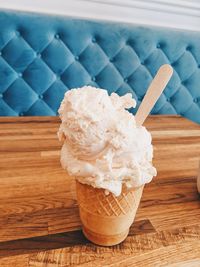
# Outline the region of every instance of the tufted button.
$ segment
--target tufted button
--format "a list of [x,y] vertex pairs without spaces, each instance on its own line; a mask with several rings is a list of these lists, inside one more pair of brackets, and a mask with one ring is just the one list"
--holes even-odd
[[90,79],[95,82],[97,80],[95,79],[97,78],[93,77]]
[[39,95],[39,98],[42,99],[43,99],[43,95]]
[[133,43],[131,40],[127,40],[126,43],[126,45],[130,46],[134,44]]
[[23,116],[24,114],[25,113],[21,112],[20,111],[19,116]]
[[189,44],[186,48],[187,51],[191,51],[192,50],[192,46],[190,45]]
[[93,37],[92,40],[93,43],[96,43],[97,41],[95,37]]
[[170,98],[165,99],[168,101],[166,102],[170,102]]
[[37,56],[39,58],[41,58],[41,55],[38,51]]
[[156,47],[159,49],[160,47],[161,49],[161,44],[159,42]]
[[145,65],[145,61],[141,61],[141,65]]
[[182,85],[185,86],[187,86],[187,80],[183,81],[182,80]]
[[2,52],[0,50],[0,56],[2,56]]
[[110,62],[114,62],[114,58],[110,58],[110,60],[109,58]]
[[24,75],[22,73],[18,73],[18,76],[21,77]]
[[196,103],[198,102],[198,98],[194,98],[193,100],[195,104]]
[[78,61],[79,60],[79,56],[75,56],[75,60]]
[[128,82],[128,78],[124,78],[124,82],[127,83]]
[[59,34],[55,34],[55,39],[59,39],[60,38]]
[[175,62],[173,62],[172,61],[171,66],[175,67],[177,64],[176,60]]
[[3,98],[3,94],[1,92],[0,94],[0,98]]
[[57,80],[60,80],[61,79],[59,74],[57,74],[56,77]]
[[20,35],[21,35],[19,31],[16,31],[15,33],[18,38]]

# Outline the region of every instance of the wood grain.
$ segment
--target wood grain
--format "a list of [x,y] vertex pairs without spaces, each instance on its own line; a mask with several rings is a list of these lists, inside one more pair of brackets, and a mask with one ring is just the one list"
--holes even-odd
[[98,247],[93,245],[84,238],[80,230],[81,225],[77,207],[74,181],[67,176],[60,166],[59,158],[61,145],[58,141],[56,134],[60,120],[56,117],[36,117],[12,118],[8,117],[0,118],[0,266],[8,267],[13,266],[52,266],[167,266],[200,266],[200,199],[196,186],[197,171],[200,157],[200,126],[180,117],[174,116],[152,116],[144,123],[151,132],[153,137],[154,151],[154,164],[158,171],[158,175],[151,184],[146,185],[135,222],[130,230],[129,236],[126,241],[119,245],[111,248]]
[[184,228],[171,231],[162,231],[158,233],[152,233],[140,235],[129,236],[122,244],[112,247],[100,247],[92,245],[89,243],[84,245],[71,247],[72,248],[62,248],[33,254],[30,258],[30,265],[33,266],[52,266],[95,266],[99,267],[104,266],[165,266],[168,264],[194,259],[200,263],[199,251],[200,247],[200,230],[198,226],[195,226],[191,228]]

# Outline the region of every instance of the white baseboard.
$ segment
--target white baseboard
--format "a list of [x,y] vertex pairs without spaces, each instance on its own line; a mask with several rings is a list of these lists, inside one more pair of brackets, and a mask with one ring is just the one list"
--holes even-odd
[[13,0],[0,0],[0,8],[11,9],[16,10],[38,12],[53,14],[57,14],[83,18],[96,19],[140,24],[147,25],[151,25],[183,29],[198,31],[200,31],[200,0],[19,0],[21,1]]

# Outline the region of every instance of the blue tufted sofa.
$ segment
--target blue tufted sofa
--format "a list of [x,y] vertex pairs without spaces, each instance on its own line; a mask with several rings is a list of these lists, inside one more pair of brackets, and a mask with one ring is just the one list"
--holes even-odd
[[149,27],[142,27],[137,25],[80,20],[66,17],[8,11],[2,10],[0,16],[0,116],[17,116],[56,115],[60,103],[66,90],[88,84],[107,89],[109,93],[116,92],[120,95],[131,92],[136,99],[139,105],[152,79],[161,64],[170,63],[175,71],[169,84],[152,111],[153,114],[180,114],[200,124],[200,32],[191,32]]

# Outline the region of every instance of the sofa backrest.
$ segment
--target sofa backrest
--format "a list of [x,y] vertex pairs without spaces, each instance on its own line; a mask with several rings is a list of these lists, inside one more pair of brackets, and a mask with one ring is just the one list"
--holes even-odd
[[[89,85],[107,89],[109,93],[115,92],[121,95],[129,92],[136,98],[138,107],[152,79],[161,65],[167,62],[173,66],[174,72],[172,79],[152,110],[152,114],[179,114],[200,123],[200,32],[193,32],[151,27],[143,27],[138,25],[85,20],[59,16],[8,11],[0,11],[0,116],[24,116],[57,115],[57,111],[64,94],[68,89]],[[129,110],[134,113],[137,109]]]

